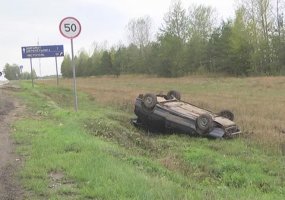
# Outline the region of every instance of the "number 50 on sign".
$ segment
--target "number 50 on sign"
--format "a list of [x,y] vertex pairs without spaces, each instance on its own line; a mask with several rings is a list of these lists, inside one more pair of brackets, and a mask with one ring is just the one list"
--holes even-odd
[[76,18],[72,17],[65,17],[60,23],[59,28],[62,35],[67,38],[72,39],[76,37],[80,34],[81,30],[81,26],[79,22]]

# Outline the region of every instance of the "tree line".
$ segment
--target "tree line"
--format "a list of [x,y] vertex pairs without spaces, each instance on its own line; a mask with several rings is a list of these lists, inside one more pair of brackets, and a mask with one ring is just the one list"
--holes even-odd
[[4,68],[3,70],[4,74],[4,77],[9,80],[28,80],[33,78],[31,77],[36,78],[37,76],[35,71],[33,68],[32,74],[28,72],[22,72],[20,66],[19,66],[16,64],[12,64],[7,63]]
[[[176,0],[171,3],[168,11],[165,15],[162,24],[153,38],[152,31],[152,21],[150,17],[143,17],[130,20],[126,27],[129,40],[129,45],[121,45],[114,46],[109,49],[96,46],[92,54],[82,51],[76,56],[75,60],[76,64],[77,76],[81,76],[104,75],[109,74],[118,76],[122,73],[133,73],[154,74],[158,76],[169,77],[175,77],[193,74],[214,73],[238,76],[263,75],[276,75],[285,74],[285,30],[283,20],[284,16],[282,11],[285,7],[285,0],[243,0],[239,1],[233,19],[218,21],[217,13],[212,7],[203,5],[192,5],[189,9],[184,8],[180,0]],[[72,77],[71,59],[69,55],[66,55],[61,66],[61,72],[64,77]]]

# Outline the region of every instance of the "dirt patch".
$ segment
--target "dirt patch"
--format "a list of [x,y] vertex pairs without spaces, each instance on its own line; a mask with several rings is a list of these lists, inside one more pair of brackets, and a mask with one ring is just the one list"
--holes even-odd
[[14,200],[23,199],[24,195],[23,191],[20,186],[16,177],[16,173],[19,168],[21,164],[20,159],[15,155],[13,143],[10,135],[11,131],[11,124],[20,117],[24,110],[24,106],[19,103],[16,99],[11,96],[11,90],[4,89],[0,88],[0,200]]

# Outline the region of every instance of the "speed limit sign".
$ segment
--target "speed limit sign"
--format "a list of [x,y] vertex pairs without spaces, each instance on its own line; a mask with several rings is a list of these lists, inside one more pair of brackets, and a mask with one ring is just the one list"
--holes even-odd
[[65,37],[71,40],[71,54],[72,62],[73,76],[73,80],[74,98],[74,106],[76,113],[78,110],[77,90],[76,81],[76,70],[74,58],[73,41],[73,39],[77,37],[80,34],[81,30],[81,25],[79,21],[76,18],[72,17],[67,17],[63,19],[62,19],[59,25],[59,29],[61,34]]
[[63,19],[62,19],[59,26],[60,32],[64,37],[71,39],[75,38],[80,34],[81,30],[81,25],[79,21],[76,18],[72,17],[67,17]]

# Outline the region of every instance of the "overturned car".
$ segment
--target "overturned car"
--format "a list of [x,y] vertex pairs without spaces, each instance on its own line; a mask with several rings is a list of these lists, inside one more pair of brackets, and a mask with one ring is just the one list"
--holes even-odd
[[141,94],[136,98],[134,111],[137,117],[137,118],[133,120],[134,125],[139,126],[143,126],[151,128],[164,129],[172,129],[179,130],[184,132],[197,134],[203,136],[218,138],[230,138],[237,135],[241,133],[240,129],[238,127],[233,120],[234,120],[234,114],[228,110],[224,110],[217,114],[213,113],[212,112],[198,107],[194,105],[187,102],[181,101],[181,96],[179,92],[172,90],[167,93],[167,95],[157,94],[157,95],[149,93],[145,94]]

